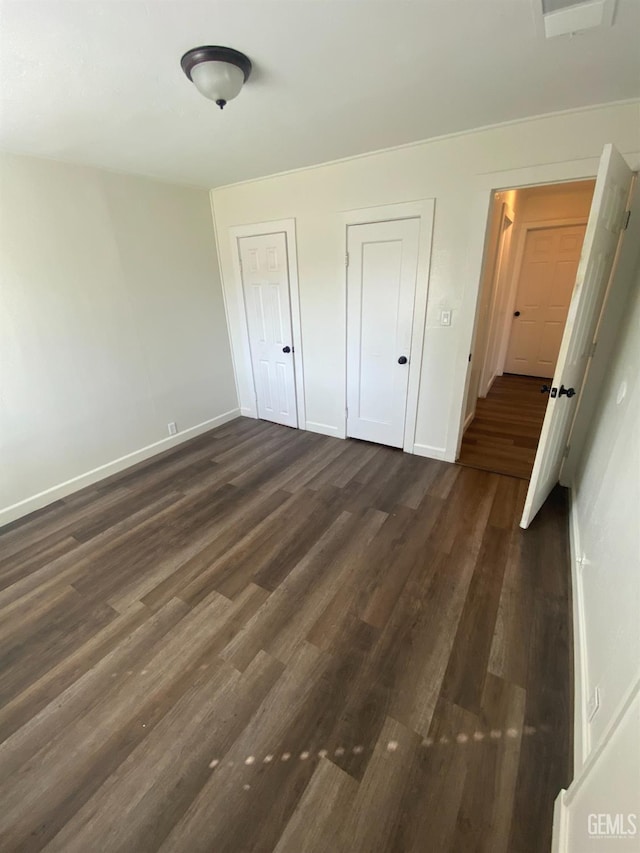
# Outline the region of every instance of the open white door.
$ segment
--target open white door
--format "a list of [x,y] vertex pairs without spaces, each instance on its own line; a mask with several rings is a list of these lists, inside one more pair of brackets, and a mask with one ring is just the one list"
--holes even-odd
[[613,268],[621,233],[625,227],[627,204],[634,173],[613,145],[607,144],[602,154],[581,256],[544,421],[520,526],[527,528],[558,481],[561,467],[573,420],[607,287]]

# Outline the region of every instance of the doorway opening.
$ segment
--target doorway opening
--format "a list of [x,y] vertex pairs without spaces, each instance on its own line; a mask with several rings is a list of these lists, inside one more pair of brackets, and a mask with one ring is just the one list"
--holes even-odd
[[592,179],[502,190],[494,193],[487,229],[485,257],[471,358],[470,385],[458,463],[529,480],[531,475],[548,399],[543,389],[551,386],[574,286],[596,181]]

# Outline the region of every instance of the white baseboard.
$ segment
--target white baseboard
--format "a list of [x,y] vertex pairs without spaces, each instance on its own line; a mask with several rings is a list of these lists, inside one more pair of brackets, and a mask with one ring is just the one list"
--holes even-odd
[[433,446],[424,444],[419,444],[415,443],[413,449],[413,454],[444,461],[454,461],[447,458],[446,448]]
[[255,407],[250,407],[242,406],[240,409],[240,415],[244,417],[250,417],[256,419],[258,416]]
[[171,448],[238,417],[241,411],[236,408],[176,434],[162,439],[107,463],[0,510],[0,527],[44,507],[77,491]]
[[554,803],[553,820],[553,829],[551,849],[551,853],[567,853],[568,831],[568,816],[567,807],[565,799],[566,793],[566,789],[561,789],[556,798]]
[[344,430],[334,426],[318,422],[314,422],[307,420],[305,424],[305,429],[312,432],[330,436],[343,439],[345,438]]
[[474,409],[467,416],[463,425],[463,431],[462,429],[463,434],[464,434],[470,425],[473,420],[475,416],[476,410],[474,406]]
[[487,382],[485,388],[481,388],[479,392],[478,396],[485,399],[488,395],[495,381],[499,374],[495,373]]
[[574,666],[574,772],[577,776],[590,751],[590,734],[587,716],[588,688],[588,672],[584,617],[583,580],[582,554],[578,515],[574,489],[569,489],[570,507],[570,548],[573,624]]

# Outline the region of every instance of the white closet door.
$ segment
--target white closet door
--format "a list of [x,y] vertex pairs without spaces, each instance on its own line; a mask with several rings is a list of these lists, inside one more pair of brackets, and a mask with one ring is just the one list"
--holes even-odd
[[241,264],[243,288],[259,418],[294,427],[298,426],[297,415],[289,283],[286,233],[278,233],[238,238],[238,244]]
[[397,447],[403,447],[409,370],[409,363],[417,267],[420,222],[417,218],[360,225],[349,226],[347,238],[348,261],[347,294],[347,435],[353,437]]

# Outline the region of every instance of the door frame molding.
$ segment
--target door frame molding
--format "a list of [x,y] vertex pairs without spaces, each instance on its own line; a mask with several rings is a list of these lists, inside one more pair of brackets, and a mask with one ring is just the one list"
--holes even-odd
[[[449,421],[449,430],[456,431],[455,442],[447,436],[447,444],[454,452],[443,457],[452,462],[458,458],[463,437],[466,406],[470,383],[470,367],[468,359],[477,320],[477,310],[486,244],[487,230],[494,194],[506,189],[512,189],[595,178],[598,171],[599,155],[576,160],[541,164],[508,170],[487,172],[476,176],[469,202],[471,213],[465,281],[462,303],[466,309],[462,312],[459,345],[456,361],[452,368],[452,383],[453,393]],[[630,152],[625,150],[621,152],[634,171],[640,169],[640,151]]]
[[588,216],[558,219],[538,220],[532,220],[516,223],[513,237],[515,241],[514,251],[513,274],[507,284],[506,308],[503,328],[496,331],[500,338],[498,359],[499,375],[503,374],[510,337],[511,329],[511,319],[515,306],[518,286],[520,279],[524,257],[524,251],[527,237],[530,231],[576,226],[587,226]]
[[[285,233],[286,237],[291,318],[294,353],[294,368],[297,416],[299,429],[306,429],[306,413],[304,387],[303,351],[301,321],[295,218],[233,226],[229,227],[229,234],[233,272],[232,289],[236,293],[230,292],[223,278],[223,291],[226,303],[235,300],[243,321],[239,325],[240,344],[245,362],[249,367],[253,389],[253,400],[250,406],[241,406],[241,415],[258,419],[256,390],[243,286],[238,239],[280,233]],[[236,373],[236,387],[239,387]],[[233,360],[234,372],[237,368]]]
[[[473,402],[473,408],[465,420],[465,430],[472,421],[476,411],[478,397],[486,398],[498,372],[490,377],[488,369],[490,356],[495,349],[493,345],[495,338],[500,338],[500,332],[498,328],[500,284],[508,278],[509,256],[516,226],[516,217],[513,209],[508,203],[503,201],[501,207],[498,236],[492,261],[491,277],[489,283],[491,291],[487,306],[488,314],[485,318],[486,332],[483,350],[479,355],[481,359],[478,382],[476,392],[476,398]],[[508,233],[504,226],[505,220],[510,223],[509,247],[505,255],[505,241]],[[472,355],[476,349],[477,328],[476,327],[472,349]],[[499,357],[496,362],[496,367],[499,362]],[[485,286],[484,279],[481,286]]]
[[[435,204],[434,198],[408,202],[353,209],[342,212],[344,256],[346,260],[349,226],[360,225],[407,219],[419,219],[418,256],[414,297],[413,314],[403,444],[403,452],[416,453],[415,436],[416,432],[427,310]],[[347,299],[348,270],[345,262],[342,270],[344,283],[343,300],[345,316],[344,359],[344,390],[345,412],[342,438],[347,436],[347,336],[348,332]]]

